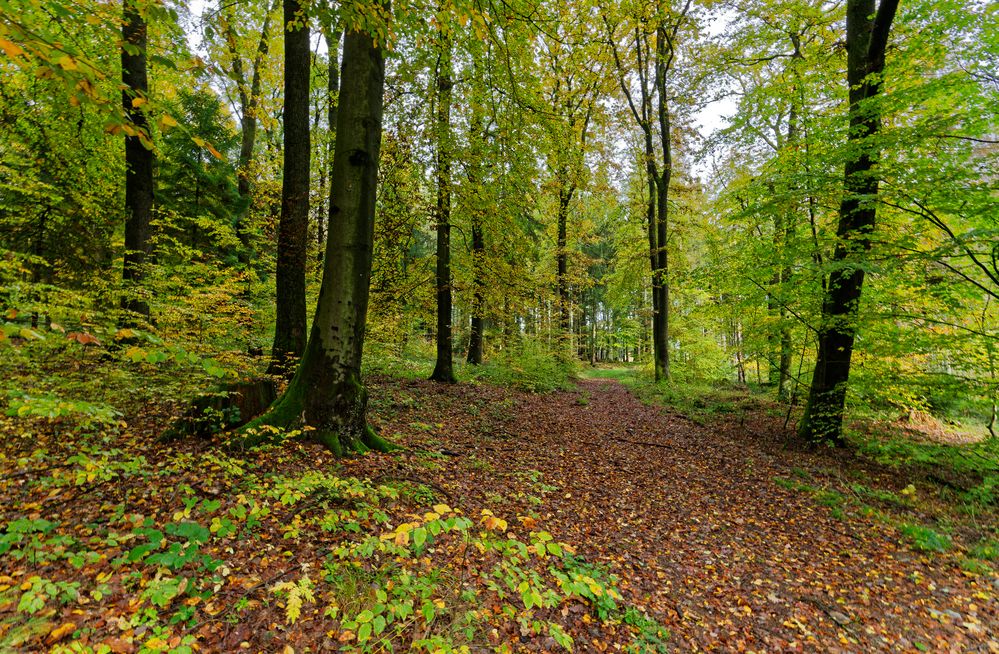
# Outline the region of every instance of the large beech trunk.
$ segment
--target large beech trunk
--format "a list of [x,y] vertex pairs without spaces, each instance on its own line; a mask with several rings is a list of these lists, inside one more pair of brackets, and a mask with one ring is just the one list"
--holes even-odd
[[864,278],[864,261],[871,246],[871,235],[875,227],[878,180],[872,170],[880,154],[877,144],[871,141],[880,127],[880,114],[870,101],[879,94],[889,30],[897,9],[898,0],[882,0],[875,16],[875,0],[847,0],[847,69],[849,86],[850,152],[855,154],[845,163],[843,193],[837,232],[838,242],[832,258],[833,270],[830,274],[822,309],[817,358],[808,400],[799,429],[800,436],[809,442],[843,444],[842,425],[847,386],[856,330],[856,321]]
[[148,92],[147,65],[147,24],[135,0],[124,0],[122,36],[124,46],[121,54],[122,76],[122,101],[125,118],[143,135],[134,134],[125,136],[125,158],[126,168],[125,191],[125,250],[122,280],[126,283],[126,294],[121,303],[123,309],[149,318],[149,305],[136,294],[136,286],[143,280],[144,266],[150,250],[150,226],[154,196],[153,173],[153,155],[147,118],[142,108]]
[[276,275],[276,325],[269,373],[290,373],[292,359],[301,357],[306,345],[306,314],[305,281],[306,276],[310,161],[311,157],[309,111],[309,97],[311,58],[306,8],[300,0],[284,0],[285,56],[284,156],[281,215],[279,224]]
[[[384,77],[383,52],[366,32],[350,31],[345,35],[335,149],[331,179],[333,199],[322,284],[309,341],[297,372],[283,395],[264,416],[247,426],[252,428],[264,425],[295,426],[303,422],[312,429],[307,435],[339,455],[348,451],[385,450],[389,447],[366,423],[367,392],[361,381],[361,365],[371,272],[377,175],[381,136]],[[266,438],[252,433],[243,442],[250,445]]]

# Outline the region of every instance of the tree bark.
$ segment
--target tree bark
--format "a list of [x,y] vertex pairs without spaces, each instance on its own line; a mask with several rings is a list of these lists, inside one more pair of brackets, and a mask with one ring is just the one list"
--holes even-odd
[[121,55],[122,77],[122,101],[125,118],[138,133],[125,136],[125,159],[126,167],[125,190],[125,249],[122,279],[127,287],[121,305],[124,310],[148,318],[150,314],[149,305],[137,293],[137,286],[143,281],[145,261],[150,251],[151,216],[154,199],[153,168],[153,154],[147,118],[142,106],[147,99],[148,89],[147,64],[147,49],[148,37],[147,24],[136,0],[123,0],[123,47]]
[[[324,37],[327,43],[329,61],[328,62],[328,82],[327,86],[328,102],[328,124],[330,132],[329,143],[329,160],[333,159],[335,147],[335,129],[337,124],[340,77],[339,49],[342,36],[342,29],[339,19],[335,25],[323,24]],[[320,218],[317,231],[318,247],[318,261],[322,263],[325,249],[326,231],[326,225],[332,223],[332,216],[328,215],[326,223]],[[328,200],[329,211],[331,212],[334,205],[333,188],[331,184]]]
[[305,289],[309,200],[310,150],[309,97],[311,60],[307,8],[300,0],[284,0],[285,56],[284,156],[281,215],[279,224],[276,275],[276,324],[269,373],[291,374],[292,360],[302,356],[306,343],[306,312]]
[[875,0],[847,0],[847,73],[849,85],[850,151],[855,154],[846,162],[844,172],[844,190],[839,211],[838,240],[832,259],[833,270],[830,275],[823,303],[816,364],[806,407],[799,429],[800,437],[812,443],[843,444],[842,426],[845,400],[856,331],[856,322],[864,278],[864,265],[875,225],[878,179],[872,170],[880,154],[879,146],[872,141],[880,128],[880,112],[870,101],[879,94],[889,31],[898,6],[898,0],[882,0],[875,17]]
[[485,246],[483,231],[481,221],[481,216],[477,210],[473,210],[472,219],[472,253],[474,273],[474,286],[471,325],[467,363],[479,366],[483,360],[483,344],[485,291],[484,268]]
[[[265,425],[286,426],[300,424],[303,416],[305,424],[314,428],[310,437],[339,455],[349,451],[387,450],[389,446],[366,423],[367,392],[360,378],[373,250],[374,220],[383,105],[384,69],[383,52],[366,32],[349,31],[344,39],[341,89],[333,167],[330,176],[335,203],[331,208],[331,220],[320,295],[307,347],[300,366],[284,394],[264,416],[250,424],[251,429]],[[245,442],[250,445],[265,439],[251,434]]]
[[556,281],[558,301],[560,341],[568,340],[567,344],[563,342],[559,350],[559,356],[567,356],[571,348],[570,314],[571,304],[567,275],[568,260],[567,224],[570,204],[576,187],[566,179],[570,174],[568,170],[561,170],[556,176],[559,182],[557,218],[557,242],[556,246],[557,274]]
[[453,83],[451,75],[451,49],[450,38],[442,32],[437,77],[436,135],[437,145],[436,159],[437,195],[436,220],[436,292],[437,308],[436,363],[430,379],[438,382],[453,383],[457,381],[453,368],[452,296],[450,261],[451,165],[451,119],[450,115]]

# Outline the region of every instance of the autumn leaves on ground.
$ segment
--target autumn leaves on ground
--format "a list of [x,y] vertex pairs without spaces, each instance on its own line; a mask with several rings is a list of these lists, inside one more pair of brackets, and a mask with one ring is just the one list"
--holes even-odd
[[644,403],[616,379],[581,379],[573,390],[530,394],[484,384],[451,385],[378,377],[371,382],[371,423],[401,449],[337,461],[323,450],[290,438],[254,451],[232,452],[220,447],[220,437],[163,444],[156,438],[179,408],[147,405],[123,420],[97,417],[84,427],[67,421],[8,417],[0,469],[4,531],[0,536],[0,651],[141,652],[500,651],[845,651],[999,651],[999,583],[988,563],[970,566],[959,525],[948,548],[910,537],[937,512],[935,482],[834,451],[808,452],[787,443],[782,418],[749,404],[721,417],[693,420],[673,409]]

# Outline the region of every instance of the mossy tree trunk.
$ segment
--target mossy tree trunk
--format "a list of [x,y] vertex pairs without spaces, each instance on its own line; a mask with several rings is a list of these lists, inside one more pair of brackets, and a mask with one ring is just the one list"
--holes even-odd
[[858,309],[864,278],[864,265],[876,219],[876,205],[879,183],[874,167],[880,153],[876,139],[880,124],[880,110],[871,102],[879,94],[889,32],[898,6],[898,0],[882,0],[879,7],[875,8],[875,0],[848,0],[846,35],[850,130],[848,138],[852,155],[845,164],[843,194],[840,207],[837,234],[838,242],[832,258],[832,267],[823,303],[816,364],[807,404],[799,428],[799,435],[809,442],[841,445],[843,415],[855,335]]
[[[320,295],[308,342],[300,366],[285,392],[266,414],[247,427],[306,425],[312,429],[307,435],[339,455],[350,451],[387,450],[389,446],[366,423],[367,392],[361,380],[361,365],[371,272],[377,177],[381,135],[384,77],[383,51],[366,32],[351,30],[344,39],[336,141],[331,178],[333,203]],[[261,439],[252,435],[245,440],[249,445]]]

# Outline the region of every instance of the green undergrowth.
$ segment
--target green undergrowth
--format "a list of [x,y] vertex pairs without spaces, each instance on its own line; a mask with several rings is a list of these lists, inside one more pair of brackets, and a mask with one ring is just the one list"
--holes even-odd
[[999,502],[999,439],[985,439],[974,443],[952,444],[922,441],[899,435],[868,437],[853,433],[852,438],[859,453],[883,465],[902,470],[921,470],[941,481],[946,482],[944,492],[953,500],[961,504],[964,510],[972,513],[994,510]]
[[195,452],[166,448],[155,456],[139,454],[143,445],[108,432],[99,439],[79,438],[73,456],[42,447],[15,458],[0,457],[0,471],[19,471],[15,484],[7,477],[0,487],[4,502],[0,515],[0,651],[109,652],[123,648],[143,654],[218,649],[219,639],[233,624],[260,624],[249,636],[252,649],[331,640],[347,652],[423,651],[428,652],[513,651],[510,644],[521,636],[552,640],[566,652],[582,647],[563,615],[588,614],[594,623],[630,634],[632,652],[665,651],[666,631],[621,597],[616,576],[578,556],[570,544],[559,542],[532,517],[499,514],[486,508],[474,516],[441,502],[426,486],[374,482],[313,463],[314,456],[289,444],[265,445],[246,459],[214,450]]
[[[480,365],[470,365],[456,356],[454,366],[459,382],[483,382],[528,392],[539,393],[571,389],[577,373],[576,363],[559,361],[555,355],[544,348],[526,343],[519,347],[495,353]],[[383,348],[375,348],[365,353],[364,374],[378,374],[400,379],[428,379],[434,367],[434,360],[426,356],[426,352],[417,352],[401,357]]]
[[724,381],[672,379],[655,383],[651,366],[633,365],[623,367],[585,367],[580,376],[584,378],[613,380],[622,383],[644,403],[664,406],[687,417],[698,424],[705,425],[716,419],[730,417],[745,410],[747,404],[756,409],[766,408],[766,396],[761,390]]
[[912,483],[899,491],[872,488],[860,482],[845,483],[841,487],[821,483],[805,470],[794,468],[791,476],[774,478],[774,483],[782,488],[807,494],[818,504],[827,507],[831,517],[843,521],[858,519],[873,519],[892,526],[899,535],[899,540],[916,552],[931,554],[961,550],[955,560],[965,571],[976,574],[994,574],[993,563],[999,556],[999,542],[995,538],[995,526],[989,527],[970,543],[962,543],[956,540],[952,532],[956,531],[957,523],[946,516],[931,524],[925,524],[925,495],[930,489],[918,490]]

